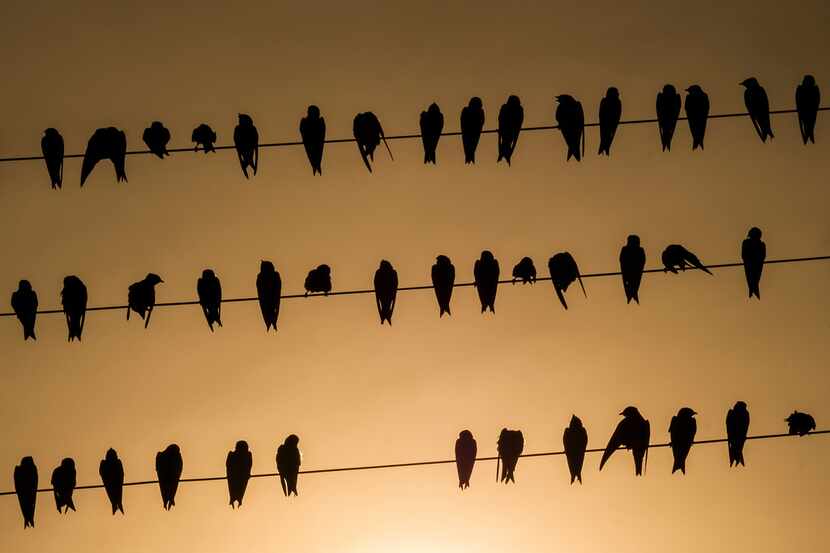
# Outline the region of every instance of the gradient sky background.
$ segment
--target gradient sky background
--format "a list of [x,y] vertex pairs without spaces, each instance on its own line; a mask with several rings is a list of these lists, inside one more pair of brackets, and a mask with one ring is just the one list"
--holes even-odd
[[[401,294],[392,327],[381,327],[370,295],[284,301],[278,334],[266,334],[255,302],[223,307],[224,327],[211,336],[198,307],[157,309],[148,331],[121,311],[89,314],[82,344],[67,343],[63,316],[40,316],[37,343],[24,342],[16,319],[1,319],[0,490],[13,490],[12,469],[25,454],[34,456],[43,486],[63,456],[76,458],[79,484],[98,483],[98,463],[109,446],[118,449],[129,481],[154,478],[154,454],[173,441],[182,446],[185,477],[224,474],[225,453],[241,438],[252,446],[255,472],[273,472],[275,449],[289,432],[300,435],[305,469],[450,457],[458,431],[472,429],[482,455],[492,455],[502,426],[523,429],[527,452],[561,449],[562,430],[574,412],[584,419],[591,447],[604,446],[625,405],[636,404],[651,422],[654,441],[666,441],[669,419],[683,405],[698,410],[699,438],[721,437],[726,409],[739,399],[749,402],[753,434],[785,431],[784,417],[795,408],[813,413],[822,428],[828,419],[828,262],[767,267],[760,301],[748,301],[741,269],[678,276],[646,275],[639,306],[627,306],[618,278],[587,280],[588,300],[573,288],[568,313],[560,308],[549,283],[499,288],[496,316],[481,316],[473,289],[456,290],[451,318],[440,319],[430,291]],[[801,146],[795,116],[774,117],[772,144],[761,144],[747,119],[710,121],[705,152],[691,152],[687,125],[680,122],[672,153],[661,153],[656,125],[622,126],[609,159],[595,157],[597,133],[589,129],[585,163],[565,163],[565,146],[558,132],[523,133],[511,168],[496,162],[495,135],[483,136],[476,166],[464,166],[459,138],[442,138],[436,167],[423,165],[420,141],[393,141],[394,163],[380,149],[374,175],[367,174],[352,143],[326,146],[323,177],[313,177],[301,147],[261,150],[259,176],[246,182],[232,153],[128,157],[128,184],[116,185],[110,164],[102,164],[79,190],[80,159],[66,161],[64,190],[53,192],[40,161],[0,165],[0,290],[7,299],[21,278],[30,279],[44,308],[57,307],[63,276],[77,273],[90,289],[90,305],[124,303],[127,286],[152,270],[164,278],[158,301],[194,299],[196,278],[208,266],[220,275],[226,297],[253,295],[260,259],[274,260],[287,292],[300,292],[306,271],[324,261],[332,266],[335,289],[368,288],[381,257],[396,265],[402,285],[426,283],[436,254],[450,255],[465,282],[482,248],[494,251],[505,275],[522,256],[531,255],[542,273],[552,253],[570,250],[584,272],[614,270],[627,233],[640,234],[652,267],[668,243],[684,243],[708,263],[735,261],[749,226],[762,227],[770,258],[830,254],[827,218],[830,124],[822,115],[815,146]],[[6,1],[0,21],[3,85],[2,156],[37,154],[43,128],[57,127],[71,153],[82,151],[93,129],[114,124],[126,131],[130,149],[142,148],[141,131],[157,118],[173,131],[172,147],[188,146],[192,127],[208,121],[227,144],[239,111],[251,114],[264,141],[296,140],[298,122],[310,102],[320,105],[331,137],[350,137],[353,114],[373,109],[389,134],[416,131],[420,111],[438,101],[451,131],[471,94],[483,97],[489,129],[508,93],[521,96],[527,125],[552,124],[555,94],[569,93],[581,100],[591,121],[608,85],[621,89],[624,118],[653,117],[655,93],[666,83],[703,85],[716,113],[743,110],[741,79],[756,75],[776,108],[793,107],[795,86],[808,71],[830,95],[826,2],[703,2],[696,4],[663,2],[515,3],[491,2],[344,2],[147,3]],[[78,512],[59,517],[50,494],[38,495],[37,529],[24,531],[15,497],[0,498],[0,551],[112,551],[491,552],[822,551],[830,539],[827,466],[830,440],[817,437],[748,443],[746,469],[728,469],[726,446],[697,446],[691,452],[687,476],[672,475],[669,449],[653,450],[645,478],[634,479],[630,456],[618,454],[600,474],[597,455],[587,456],[584,486],[569,486],[564,457],[520,460],[514,486],[496,485],[492,462],[477,465],[469,491],[459,492],[453,465],[301,477],[299,498],[283,499],[276,480],[251,480],[242,510],[228,508],[226,483],[181,484],[174,510],[164,513],[156,485],[125,489],[126,517],[112,517],[103,489],[75,492]]]

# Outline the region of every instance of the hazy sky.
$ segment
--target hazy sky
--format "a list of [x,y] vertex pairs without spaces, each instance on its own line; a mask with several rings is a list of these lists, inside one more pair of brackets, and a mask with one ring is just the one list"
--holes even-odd
[[[481,316],[473,289],[456,290],[452,317],[440,319],[431,291],[400,294],[393,327],[381,327],[370,295],[284,301],[278,334],[266,334],[255,302],[224,306],[223,327],[211,335],[198,307],[158,309],[148,330],[119,311],[89,314],[82,344],[67,342],[63,316],[40,316],[37,342],[25,342],[14,318],[1,319],[0,490],[13,490],[12,469],[25,454],[34,456],[43,486],[64,456],[76,459],[79,484],[98,483],[98,463],[109,446],[118,449],[129,481],[154,478],[154,454],[173,441],[182,447],[185,476],[223,475],[225,456],[239,438],[250,442],[256,472],[273,472],[275,447],[290,433],[299,434],[305,469],[450,457],[458,431],[470,428],[483,455],[492,455],[502,426],[523,429],[527,452],[561,449],[562,430],[574,412],[586,423],[590,447],[604,446],[625,405],[636,404],[652,424],[653,440],[665,442],[670,418],[683,405],[697,410],[700,438],[721,437],[726,409],[740,398],[750,406],[753,433],[781,432],[792,409],[812,412],[822,428],[828,419],[828,262],[767,267],[760,301],[748,301],[741,269],[644,278],[640,307],[627,305],[618,278],[587,280],[588,300],[572,288],[569,312],[561,309],[549,283],[499,288],[496,316]],[[482,248],[495,252],[505,275],[522,256],[531,256],[542,273],[551,254],[568,249],[586,272],[614,270],[627,233],[640,234],[652,267],[667,243],[684,243],[708,263],[735,261],[749,226],[762,227],[770,258],[830,254],[830,228],[827,223],[830,122],[820,115],[816,146],[802,147],[794,115],[773,118],[773,143],[761,144],[747,119],[711,120],[704,152],[692,152],[687,126],[681,121],[671,153],[661,153],[656,125],[621,127],[609,159],[596,157],[597,134],[589,129],[584,163],[567,162],[559,133],[523,133],[510,168],[496,162],[495,136],[483,136],[476,166],[465,166],[458,137],[441,139],[437,166],[423,166],[419,141],[393,141],[394,163],[380,149],[374,175],[367,174],[352,143],[327,146],[322,177],[313,177],[301,147],[261,150],[259,176],[246,182],[232,153],[128,157],[128,184],[118,184],[105,162],[79,190],[80,160],[66,160],[64,190],[52,191],[42,162],[0,165],[0,292],[8,298],[21,278],[30,279],[44,308],[58,307],[63,276],[76,273],[89,287],[91,306],[124,303],[128,285],[151,271],[160,274],[159,301],[192,299],[201,270],[214,268],[228,297],[253,295],[260,258],[275,261],[287,293],[300,292],[306,272],[321,262],[332,265],[335,290],[369,287],[380,258],[392,261],[403,285],[426,284],[435,255],[448,254],[465,282]],[[555,94],[569,93],[581,100],[591,121],[608,85],[620,88],[625,118],[653,117],[655,93],[666,83],[704,86],[715,114],[743,109],[741,79],[755,75],[767,89],[773,108],[793,107],[795,86],[808,71],[830,95],[826,2],[700,2],[694,11],[680,2],[442,2],[269,2],[219,3],[5,2],[0,24],[3,113],[0,156],[37,154],[43,128],[57,127],[71,153],[82,151],[93,129],[114,124],[126,131],[130,148],[142,148],[141,131],[156,119],[172,130],[172,147],[189,146],[191,129],[207,121],[228,144],[239,111],[252,115],[263,141],[292,141],[309,102],[320,106],[331,137],[350,137],[353,114],[372,109],[390,134],[416,131],[419,113],[435,100],[446,114],[446,130],[458,130],[458,112],[473,94],[483,98],[490,128],[508,94],[521,96],[527,125],[552,124]],[[0,551],[105,551],[493,552],[822,551],[830,539],[827,467],[830,439],[812,438],[749,442],[745,469],[729,469],[725,445],[694,447],[686,476],[672,475],[669,450],[653,450],[645,478],[635,478],[629,454],[617,454],[600,474],[597,455],[587,456],[583,486],[570,486],[564,458],[521,459],[512,486],[496,485],[492,462],[477,465],[469,491],[459,492],[453,465],[301,477],[299,498],[284,499],[276,480],[252,480],[240,511],[228,508],[226,483],[181,484],[173,511],[164,512],[156,486],[125,489],[126,516],[112,517],[103,490],[76,491],[77,512],[59,517],[50,494],[39,494],[36,529],[24,531],[15,497],[0,498]]]

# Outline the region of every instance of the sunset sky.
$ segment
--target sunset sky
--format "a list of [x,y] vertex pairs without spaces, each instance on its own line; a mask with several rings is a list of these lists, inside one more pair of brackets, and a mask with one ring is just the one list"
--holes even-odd
[[[63,315],[39,316],[36,342],[24,342],[16,319],[1,318],[0,491],[13,490],[13,468],[26,454],[35,457],[43,488],[64,456],[76,459],[79,484],[98,484],[98,464],[109,447],[117,448],[129,480],[155,479],[154,454],[174,442],[181,446],[185,477],[223,475],[226,453],[244,438],[253,452],[254,472],[273,472],[275,450],[290,432],[299,435],[305,469],[450,458],[459,430],[472,430],[481,455],[493,455],[501,427],[522,429],[526,452],[561,450],[562,432],[574,412],[583,419],[591,448],[604,446],[626,405],[636,405],[651,424],[653,442],[667,441],[670,417],[685,405],[697,410],[699,439],[723,437],[725,411],[739,399],[749,403],[752,435],[787,431],[784,419],[794,408],[814,414],[820,429],[830,425],[829,262],[767,266],[761,285],[762,301],[748,300],[742,269],[645,276],[638,305],[627,305],[619,278],[586,279],[587,300],[572,287],[566,313],[548,283],[499,287],[495,316],[482,314],[472,288],[456,289],[451,317],[440,318],[432,291],[400,293],[392,327],[379,325],[373,297],[365,295],[283,300],[278,333],[266,333],[256,302],[223,305],[223,327],[211,335],[198,306],[157,309],[147,330],[121,310],[89,313],[82,343],[67,343]],[[392,261],[402,286],[427,284],[436,254],[449,255],[464,282],[483,248],[494,252],[504,276],[526,255],[546,277],[549,256],[569,250],[584,272],[614,271],[627,234],[639,233],[652,268],[666,244],[683,243],[706,263],[738,262],[741,242],[751,225],[763,228],[769,259],[829,254],[830,115],[819,115],[815,145],[802,146],[795,115],[773,117],[774,141],[762,145],[748,119],[711,120],[703,151],[692,152],[687,124],[680,121],[671,153],[661,153],[657,125],[621,126],[609,158],[596,157],[597,131],[588,129],[585,162],[568,162],[559,132],[522,133],[511,166],[496,163],[496,135],[483,135],[474,166],[465,166],[459,137],[442,137],[435,166],[424,166],[420,140],[391,141],[394,162],[379,148],[373,175],[366,172],[353,143],[326,145],[322,177],[313,177],[302,147],[261,149],[259,175],[246,181],[232,152],[127,157],[128,183],[116,183],[111,165],[103,162],[79,189],[80,159],[66,160],[63,191],[52,191],[43,162],[0,163],[0,312],[23,277],[31,281],[43,308],[59,308],[63,276],[77,274],[89,288],[90,305],[124,304],[128,285],[155,271],[166,281],[157,288],[158,301],[192,300],[201,270],[214,268],[226,297],[253,296],[261,258],[272,260],[282,275],[284,293],[300,293],[309,268],[331,264],[335,291],[369,287],[380,259]],[[755,75],[766,89],[773,109],[793,108],[795,86],[810,72],[830,98],[830,7],[824,1],[650,2],[334,2],[60,2],[6,0],[0,19],[3,123],[0,127],[0,157],[38,154],[44,128],[59,128],[69,153],[82,152],[96,127],[124,128],[130,149],[143,149],[142,130],[158,119],[172,131],[171,147],[189,147],[192,128],[206,121],[228,145],[239,113],[251,114],[263,142],[298,140],[298,123],[310,103],[320,106],[331,138],[349,138],[355,113],[374,110],[388,134],[417,132],[419,113],[436,101],[445,115],[445,131],[458,131],[460,110],[474,94],[483,99],[489,129],[509,93],[521,96],[527,126],[552,124],[556,94],[571,94],[581,101],[591,122],[609,85],[620,89],[625,119],[654,117],[655,95],[665,83],[703,86],[715,114],[744,110],[742,80]],[[672,475],[669,449],[652,450],[645,478],[635,478],[629,453],[617,453],[599,474],[597,454],[586,457],[583,486],[571,485],[563,456],[519,460],[515,485],[497,485],[490,461],[477,464],[469,490],[460,492],[453,465],[301,476],[298,498],[285,499],[276,479],[252,479],[241,510],[229,509],[225,482],[180,485],[174,509],[164,512],[156,485],[124,489],[125,516],[112,516],[103,489],[75,492],[76,512],[58,516],[51,494],[39,494],[35,529],[24,530],[15,496],[0,497],[0,550],[10,552],[448,552],[821,552],[828,546],[830,437],[749,441],[745,468],[729,469],[725,444],[693,447],[686,476]]]

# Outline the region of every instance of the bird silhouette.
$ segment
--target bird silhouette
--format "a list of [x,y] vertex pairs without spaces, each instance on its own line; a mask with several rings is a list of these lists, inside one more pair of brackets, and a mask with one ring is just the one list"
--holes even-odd
[[153,121],[150,126],[144,130],[142,137],[143,141],[148,147],[151,152],[161,159],[169,155],[167,145],[171,138],[171,132],[159,121]]
[[[519,430],[510,430],[503,428],[500,434],[497,444],[497,450],[498,454],[497,463],[497,479],[506,484],[509,482],[515,483],[514,472],[519,459],[523,451],[524,441],[522,432]],[[499,475],[499,461],[502,465],[500,477]]]
[[455,443],[455,458],[459,482],[459,488],[463,490],[469,487],[471,475],[475,464],[477,453],[477,444],[472,434],[469,430],[464,430],[459,433],[459,436]]
[[229,452],[226,459],[226,473],[229,496],[229,503],[232,508],[236,506],[241,506],[248,482],[251,475],[252,465],[252,454],[246,441],[241,440],[236,442],[235,449]]
[[438,255],[431,269],[431,278],[435,294],[439,307],[439,317],[442,317],[444,313],[451,315],[450,308],[450,303],[452,295],[455,278],[455,268],[450,259],[444,255]]
[[661,256],[664,267],[664,272],[671,272],[678,275],[677,269],[685,271],[687,267],[693,267],[701,270],[711,275],[713,274],[701,263],[698,257],[681,245],[673,244],[666,247]]
[[69,509],[76,511],[72,496],[76,485],[76,472],[75,463],[72,458],[64,458],[59,466],[54,469],[52,474],[51,481],[56,507],[59,513],[68,513]]
[[646,257],[644,249],[640,245],[640,238],[636,235],[628,235],[626,244],[621,249],[619,257],[622,280],[627,301],[628,304],[633,300],[639,305],[639,298],[638,294],[646,261]]
[[205,154],[216,151],[214,145],[217,140],[217,134],[208,124],[202,123],[192,131],[192,140],[195,144],[194,151],[198,151],[200,145]]
[[692,149],[704,149],[704,140],[706,128],[710,107],[709,97],[700,86],[695,84],[686,89],[687,93],[684,106],[690,131],[693,141]]
[[582,484],[582,475],[581,475],[588,439],[587,432],[581,420],[576,415],[572,415],[569,426],[564,429],[563,442],[565,453],[570,474],[570,482],[572,485],[576,479]]
[[770,123],[769,102],[765,89],[759,83],[756,78],[752,77],[744,80],[740,84],[745,87],[744,96],[744,101],[751,120],[756,131],[762,142],[766,142],[767,138],[774,138]]
[[490,251],[484,250],[481,254],[480,259],[475,261],[474,266],[474,284],[477,290],[481,305],[481,311],[483,314],[488,307],[492,313],[496,313],[494,308],[496,297],[500,271],[498,262]]
[[552,282],[556,293],[563,307],[567,310],[568,308],[564,295],[571,283],[578,280],[582,289],[584,296],[587,296],[576,261],[569,252],[561,252],[556,254],[549,259],[548,266]]
[[761,240],[762,232],[758,227],[753,227],[749,230],[747,238],[743,240],[742,244],[741,253],[750,298],[754,296],[760,300],[760,282],[766,256],[766,248],[765,243]]
[[85,314],[87,307],[88,297],[87,288],[80,278],[74,275],[69,275],[64,278],[63,283],[63,288],[61,292],[63,311],[65,315],[68,331],[68,341],[81,340],[85,319]]
[[175,497],[183,469],[183,461],[179,446],[176,444],[169,444],[165,450],[157,453],[155,463],[155,467],[164,509],[168,510],[175,505]]
[[301,119],[299,128],[303,144],[314,174],[322,175],[322,162],[326,133],[325,119],[321,117],[319,107],[315,105],[309,105],[307,109],[307,115]]
[[41,140],[41,149],[43,156],[50,178],[52,189],[60,189],[62,186],[62,179],[64,152],[64,140],[60,133],[54,128],[47,128]]
[[788,424],[789,434],[803,436],[816,429],[816,423],[814,418],[810,415],[796,410],[785,419]]
[[200,278],[197,279],[197,293],[201,307],[207,323],[212,333],[214,330],[214,323],[222,327],[221,316],[222,290],[220,281],[212,269],[204,269]]
[[685,474],[686,462],[687,457],[693,444],[697,429],[696,419],[694,417],[697,413],[693,410],[687,407],[683,407],[678,411],[677,415],[673,416],[668,430],[670,435],[670,443],[674,459],[673,463],[672,474],[678,470]]
[[306,292],[306,296],[310,293],[323,293],[324,295],[328,295],[332,289],[331,269],[329,265],[322,264],[308,272],[304,285]]
[[619,414],[624,417],[618,424],[605,449],[598,468],[601,470],[610,457],[617,449],[624,447],[632,451],[635,465],[635,474],[638,476],[642,475],[647,464],[647,455],[650,438],[650,423],[640,413],[636,407],[628,406]]
[[393,267],[390,262],[386,260],[382,260],[374,276],[374,288],[376,300],[376,304],[381,324],[385,321],[391,326],[393,313],[396,302],[396,298],[398,287],[398,277],[397,272]]
[[498,157],[497,162],[504,159],[509,167],[514,152],[523,123],[524,111],[518,96],[514,95],[510,95],[505,103],[501,106],[498,117]]
[[125,164],[127,144],[126,136],[124,132],[113,127],[98,128],[88,141],[82,164],[80,184],[81,188],[99,161],[109,159],[113,164],[118,182],[127,182],[127,177],[125,171]]
[[485,122],[485,113],[483,109],[482,100],[478,97],[472,97],[469,101],[467,106],[462,109],[460,119],[460,125],[462,137],[462,141],[465,157],[465,164],[475,164],[475,154]]
[[726,418],[726,422],[727,439],[730,467],[740,465],[745,466],[743,451],[744,446],[747,436],[750,423],[750,415],[747,408],[747,404],[742,401],[737,401],[732,409],[729,409]]
[[356,115],[353,121],[353,134],[360,154],[363,161],[370,173],[373,171],[370,162],[374,161],[373,155],[376,148],[382,140],[389,154],[390,158],[394,161],[391,151],[386,141],[383,129],[376,115],[372,112],[363,112]]
[[256,175],[258,166],[258,154],[259,138],[257,129],[254,124],[252,119],[249,115],[240,113],[238,116],[238,123],[234,130],[233,138],[239,161],[242,171],[246,178],[249,178],[248,168],[251,168],[254,176]]
[[600,142],[598,155],[604,154],[610,157],[610,150],[621,118],[622,110],[622,105],[617,87],[609,87],[604,98],[600,101],[599,112]]
[[117,453],[114,449],[109,448],[106,453],[105,458],[100,462],[99,469],[99,474],[102,480],[106,493],[111,504],[113,516],[118,510],[124,515],[124,510],[122,502],[123,495],[124,471],[122,462],[118,457]]
[[584,154],[584,112],[581,103],[572,96],[568,95],[560,95],[555,97],[558,104],[555,113],[556,121],[568,148],[566,160],[570,160],[572,156],[579,162]]
[[142,280],[129,285],[128,292],[127,321],[130,316],[130,311],[135,311],[145,322],[144,327],[147,328],[155,305],[155,285],[165,282],[156,274],[152,273],[148,273],[146,277]]
[[670,151],[672,139],[680,113],[681,105],[681,99],[674,86],[670,84],[665,84],[661,92],[657,93],[656,106],[659,132],[663,151]]
[[277,469],[279,473],[281,487],[286,497],[290,496],[292,493],[296,496],[298,495],[297,486],[298,475],[301,464],[301,454],[298,448],[299,437],[291,433],[285,440],[283,444],[278,447],[276,457]]
[[272,328],[276,331],[279,313],[281,296],[281,277],[271,261],[262,260],[259,273],[256,280],[257,295],[263,318],[266,328],[266,332]]
[[11,296],[11,305],[15,313],[23,328],[24,340],[31,338],[36,341],[35,329],[38,303],[38,298],[36,293],[28,280],[20,280],[18,289]]
[[15,466],[14,473],[14,480],[15,492],[17,496],[21,512],[24,519],[24,529],[28,527],[34,528],[35,522],[35,511],[37,495],[38,475],[37,468],[31,455],[22,458],[19,465]]
[[815,144],[814,132],[818,111],[820,104],[820,90],[815,81],[814,76],[809,74],[804,76],[801,84],[796,87],[796,104],[799,126],[803,142],[806,145],[808,141]]
[[515,284],[516,280],[521,280],[522,284],[528,283],[533,284],[536,282],[537,274],[533,261],[530,257],[523,257],[518,264],[515,265],[512,271],[512,278],[513,276],[512,284]]
[[429,107],[427,111],[422,111],[420,117],[420,127],[421,135],[424,151],[424,163],[436,163],[436,149],[442,133],[444,122],[444,117],[436,103],[432,103]]

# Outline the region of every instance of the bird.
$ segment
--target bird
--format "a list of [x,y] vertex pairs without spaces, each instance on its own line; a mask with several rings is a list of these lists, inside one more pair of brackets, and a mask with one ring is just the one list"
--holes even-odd
[[515,95],[510,95],[505,103],[501,106],[498,117],[498,157],[497,162],[504,159],[510,167],[511,161],[523,123],[524,113],[519,97]]
[[63,311],[65,315],[68,331],[68,341],[81,340],[85,319],[85,313],[87,308],[88,296],[87,288],[81,279],[74,275],[68,275],[63,280],[63,288],[61,292]]
[[38,303],[38,297],[31,284],[28,280],[20,280],[18,288],[11,296],[11,305],[15,313],[23,328],[24,340],[31,338],[36,341],[35,329]]
[[570,95],[559,95],[555,97],[558,104],[555,113],[556,121],[568,148],[566,160],[570,160],[572,156],[579,162],[584,154],[584,111],[580,102]]
[[640,413],[636,407],[628,406],[619,414],[624,417],[618,424],[605,449],[598,468],[601,470],[612,454],[621,447],[632,450],[635,466],[635,473],[638,477],[644,473],[644,459],[647,466],[647,455],[650,437],[650,423]]
[[155,305],[155,285],[164,282],[159,275],[152,273],[148,273],[146,277],[142,280],[129,285],[128,292],[127,321],[131,310],[136,312],[145,322],[144,327],[147,328]]
[[671,272],[678,275],[677,269],[685,271],[687,267],[693,267],[701,270],[712,276],[712,274],[702,263],[698,257],[681,245],[675,244],[671,244],[665,248],[661,256],[664,267],[664,272]]
[[492,314],[496,312],[494,308],[496,297],[500,271],[498,262],[489,250],[483,250],[479,259],[474,262],[474,282],[481,304],[481,313],[484,313],[488,307]]
[[438,255],[431,269],[431,278],[437,302],[439,306],[439,318],[445,313],[451,316],[450,305],[455,278],[455,268],[450,259],[444,255]]
[[563,307],[567,310],[568,308],[564,295],[571,283],[578,280],[582,289],[584,296],[587,296],[576,261],[569,252],[561,252],[556,254],[549,259],[548,266],[552,282],[556,293]]
[[442,133],[444,122],[444,117],[438,105],[433,102],[426,111],[422,111],[420,117],[420,127],[421,135],[424,151],[424,163],[436,163],[436,149]]
[[767,138],[774,138],[770,123],[769,102],[765,89],[759,83],[756,78],[750,77],[739,83],[745,87],[744,96],[744,102],[753,125],[758,135],[762,142],[766,142]]
[[804,76],[801,84],[796,87],[796,104],[799,126],[803,142],[806,145],[808,141],[815,144],[814,132],[818,111],[820,104],[820,90],[815,81],[814,76],[809,74]]
[[252,465],[252,454],[246,441],[241,440],[236,442],[234,451],[229,451],[226,460],[226,473],[229,497],[229,504],[233,509],[236,506],[241,506],[248,482],[251,475]]
[[363,161],[370,173],[373,171],[370,162],[374,161],[373,155],[376,148],[382,140],[389,154],[390,158],[394,161],[391,151],[386,141],[383,129],[379,120],[373,112],[363,112],[358,114],[354,117],[353,124],[353,134],[360,154]]
[[572,415],[569,426],[564,429],[563,442],[565,453],[570,474],[570,482],[572,485],[576,479],[582,485],[582,471],[588,439],[587,432],[581,420],[576,415]]
[[788,424],[789,434],[803,436],[816,429],[816,423],[814,418],[810,415],[796,410],[785,419]]
[[251,168],[255,177],[258,166],[258,154],[259,138],[257,129],[254,124],[252,119],[249,115],[240,113],[238,116],[238,123],[234,130],[233,138],[239,161],[242,171],[246,178],[249,178],[248,168]]
[[695,84],[686,89],[687,93],[684,105],[686,115],[693,141],[692,149],[704,149],[704,139],[710,107],[709,97],[700,86]]
[[[524,444],[523,433],[519,430],[510,430],[503,428],[500,434],[497,444],[497,450],[498,454],[497,463],[497,479],[506,484],[509,482],[515,483],[514,473],[518,460],[522,453]],[[498,463],[502,462],[502,467],[500,477]]]
[[28,527],[34,528],[35,522],[35,511],[37,495],[38,475],[37,468],[31,455],[22,458],[19,465],[15,466],[14,473],[14,480],[15,492],[17,496],[22,515],[24,519],[24,529]]
[[80,186],[82,187],[96,165],[100,160],[109,159],[112,163],[115,170],[117,182],[127,182],[125,167],[126,152],[127,146],[126,133],[114,127],[98,128],[89,139],[82,163]]
[[260,271],[256,279],[256,283],[257,295],[262,315],[266,328],[266,332],[272,328],[276,331],[280,307],[281,293],[281,277],[271,261],[261,260]]
[[459,488],[463,490],[469,487],[471,475],[475,464],[477,453],[477,444],[470,430],[464,430],[459,433],[459,436],[455,443],[455,458],[459,482]]
[[54,469],[52,474],[51,481],[56,508],[59,513],[68,513],[69,509],[76,511],[72,496],[76,485],[76,472],[75,463],[72,458],[64,458],[59,466]]
[[169,444],[165,450],[157,453],[155,463],[155,467],[164,509],[168,510],[175,505],[175,497],[183,469],[183,461],[179,446],[176,444]]
[[118,510],[124,515],[124,510],[122,502],[124,478],[124,471],[122,462],[118,457],[117,453],[113,448],[109,448],[106,453],[105,458],[100,462],[99,469],[99,473],[107,495],[111,503],[112,511],[113,516]]
[[393,267],[390,262],[386,260],[382,260],[374,276],[374,288],[377,308],[381,323],[385,321],[391,326],[393,313],[396,302],[396,298],[398,287],[398,277],[397,272]]
[[622,106],[619,94],[619,90],[615,87],[609,87],[604,98],[600,101],[599,110],[600,143],[598,155],[604,154],[610,157],[610,150],[621,118],[622,110]]
[[669,427],[670,443],[673,455],[673,463],[672,474],[678,470],[685,474],[686,464],[686,460],[694,441],[697,429],[697,423],[694,417],[697,413],[692,408],[684,407],[678,411],[677,415],[673,416]]
[[44,134],[41,140],[41,149],[43,156],[50,178],[52,189],[60,189],[62,186],[62,178],[64,154],[64,142],[63,138],[57,129],[51,127],[44,130]]
[[315,105],[309,105],[307,109],[307,115],[301,119],[299,128],[303,144],[314,175],[322,175],[322,169],[321,165],[325,143],[326,131],[325,119],[321,117],[319,107]]
[[633,300],[639,305],[639,298],[638,294],[646,261],[645,250],[641,247],[639,235],[632,235],[627,236],[627,242],[621,249],[619,257],[621,275],[627,302],[628,304]]
[[761,240],[762,232],[758,227],[752,227],[749,231],[747,237],[742,243],[741,253],[749,294],[749,298],[755,297],[760,300],[760,282],[764,266],[766,255],[766,248],[765,243]]
[[747,404],[742,401],[737,401],[732,409],[729,409],[725,420],[727,435],[728,452],[730,464],[730,467],[740,465],[745,466],[743,451],[744,446],[747,436],[750,423],[750,415],[747,408]]
[[290,434],[285,440],[283,444],[278,447],[276,455],[276,463],[279,474],[281,486],[286,497],[290,496],[292,493],[296,496],[298,495],[297,486],[298,475],[301,464],[301,454],[298,448],[299,437],[294,434]]
[[217,140],[217,134],[208,124],[202,123],[192,130],[192,140],[195,144],[194,151],[198,151],[201,144],[202,149],[205,154],[216,151],[214,145]]
[[681,99],[674,86],[670,84],[665,84],[661,92],[657,93],[656,106],[658,125],[663,151],[670,151],[672,139],[681,109]]
[[521,280],[522,284],[528,283],[533,284],[536,282],[537,274],[533,261],[530,257],[523,257],[514,267],[512,271],[512,284],[515,284],[517,280]]
[[306,297],[310,293],[322,293],[326,296],[331,292],[332,288],[331,269],[329,265],[322,264],[309,271],[304,284]]
[[221,316],[222,288],[220,280],[211,269],[204,269],[200,278],[197,279],[197,293],[202,310],[210,330],[214,332],[214,323],[222,327]]
[[462,137],[462,141],[465,158],[465,164],[475,164],[475,154],[485,122],[485,115],[481,98],[477,97],[472,97],[469,101],[467,106],[462,109],[460,119],[460,125]]
[[150,126],[144,130],[142,137],[143,141],[148,147],[151,152],[161,159],[169,155],[167,145],[171,138],[171,132],[159,121],[153,121]]

